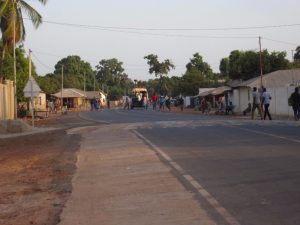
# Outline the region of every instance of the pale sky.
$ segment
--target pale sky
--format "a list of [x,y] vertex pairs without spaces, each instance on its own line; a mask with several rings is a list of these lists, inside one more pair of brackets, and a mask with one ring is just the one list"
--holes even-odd
[[[175,64],[176,69],[169,72],[169,76],[181,76],[185,71],[185,66],[194,53],[199,52],[205,61],[209,63],[215,72],[217,72],[221,58],[229,56],[231,50],[259,50],[258,36],[262,36],[262,47],[272,51],[286,51],[289,59],[291,60],[292,52],[300,43],[300,21],[298,12],[300,7],[300,0],[294,0],[187,0],[111,0],[107,1],[101,0],[49,0],[45,7],[36,0],[27,0],[31,5],[40,12],[45,22],[36,30],[30,25],[30,21],[25,20],[27,35],[24,45],[27,52],[30,47],[34,55],[33,60],[39,75],[43,75],[54,71],[54,65],[61,59],[70,55],[78,55],[84,60],[91,63],[93,70],[101,59],[116,58],[124,63],[125,72],[133,79],[147,80],[155,76],[148,73],[148,66],[143,57],[149,54],[157,54],[160,60],[169,59]],[[263,26],[286,25],[299,24],[295,26],[272,28],[232,30],[198,30],[205,28],[213,29],[217,28],[256,27]],[[53,22],[93,26],[95,27],[91,29],[51,24],[46,21]],[[160,30],[125,30],[120,28],[162,29]],[[102,27],[114,27],[112,31],[100,29]],[[266,39],[276,40],[291,43],[289,44],[271,41]],[[170,31],[165,29],[175,29]]]

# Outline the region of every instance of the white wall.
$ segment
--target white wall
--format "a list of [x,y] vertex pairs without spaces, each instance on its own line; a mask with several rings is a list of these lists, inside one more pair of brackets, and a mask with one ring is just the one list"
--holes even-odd
[[279,88],[272,88],[266,89],[271,93],[272,97],[270,104],[270,112],[275,115],[289,115],[289,116],[293,115],[293,112],[292,107],[288,106],[288,99],[292,92],[294,92],[294,87],[283,87]]
[[[292,107],[288,106],[288,99],[292,92],[294,92],[294,87],[281,87],[279,88],[267,88],[267,91],[271,93],[272,98],[270,104],[270,110],[271,114],[276,115],[292,116],[293,112]],[[241,87],[238,89],[234,89],[229,96],[229,101],[232,101],[235,106],[235,112],[241,113],[243,110],[247,108],[249,102],[252,103],[252,92],[250,88],[245,87]],[[247,92],[250,91],[249,93]]]

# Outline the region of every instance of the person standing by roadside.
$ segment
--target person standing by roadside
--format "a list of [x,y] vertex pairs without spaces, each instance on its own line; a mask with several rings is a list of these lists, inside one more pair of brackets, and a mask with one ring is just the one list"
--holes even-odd
[[160,111],[164,110],[165,98],[162,94],[159,98],[159,111]]
[[143,106],[146,111],[148,108],[148,99],[146,95],[144,95],[142,99],[143,101]]
[[296,87],[294,92],[291,95],[289,99],[294,112],[294,117],[296,121],[300,119],[300,98],[299,89],[300,88]]
[[153,111],[156,111],[157,107],[158,97],[156,94],[154,94],[151,99],[152,99]]
[[178,101],[179,107],[180,105],[181,113],[183,111],[184,101],[182,97],[183,96],[181,96]]
[[251,118],[253,121],[254,119],[255,110],[258,109],[259,115],[260,113],[261,120],[263,120],[261,106],[260,95],[257,91],[257,88],[255,87],[253,87],[252,97],[253,97],[252,105]]
[[270,102],[272,98],[270,93],[265,89],[267,88],[263,88],[262,101],[262,102],[264,106],[264,120],[266,119],[266,115],[268,115],[269,120],[272,120],[271,115],[269,111]]
[[171,111],[171,102],[170,97],[166,96],[165,103],[168,110]]
[[124,109],[128,109],[129,111],[130,107],[130,103],[129,96],[125,96],[125,100]]

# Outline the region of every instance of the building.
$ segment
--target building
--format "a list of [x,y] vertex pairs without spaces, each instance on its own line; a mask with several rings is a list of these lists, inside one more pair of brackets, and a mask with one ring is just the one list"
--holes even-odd
[[262,86],[266,88],[271,93],[272,97],[270,108],[271,113],[275,115],[292,115],[292,109],[288,105],[288,98],[293,91],[295,86],[299,86],[300,82],[300,69],[292,69],[290,70],[280,70],[267,74],[260,76],[244,81],[238,80],[227,83],[233,89],[228,94],[229,101],[232,101],[236,112],[241,112],[248,107],[248,103],[252,103],[252,88],[255,87],[259,88]]
[[84,91],[74,88],[64,88],[63,91],[60,91],[52,95],[53,96],[57,98],[58,100],[57,104],[60,109],[61,103],[62,101],[64,106],[65,105],[69,108],[80,109],[84,107],[87,100],[86,96],[84,92]]
[[5,80],[3,84],[1,82],[0,85],[0,120],[3,120],[14,119],[15,112],[14,109],[15,102],[14,95],[14,90],[13,81],[7,80]]

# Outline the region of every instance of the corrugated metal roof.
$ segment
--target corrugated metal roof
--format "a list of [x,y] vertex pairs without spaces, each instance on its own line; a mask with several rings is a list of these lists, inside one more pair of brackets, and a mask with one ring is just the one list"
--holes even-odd
[[219,87],[215,89],[211,92],[211,94],[217,96],[215,95],[220,95],[224,93],[225,91],[229,91],[233,89],[232,88],[227,86],[223,86]]
[[[262,76],[262,83],[264,87],[272,88],[289,86],[300,81],[300,69],[292,69],[290,70],[279,70]],[[261,85],[261,77],[259,76],[254,78],[253,78],[243,82],[237,85],[239,87],[244,86],[251,87],[260,87]]]
[[[85,95],[83,91],[78,89],[72,88],[64,88],[63,91],[63,98],[80,98],[85,97]],[[61,91],[58,92],[52,95],[58,98],[62,97],[61,96]]]
[[105,98],[105,95],[100,91],[88,91],[87,90],[86,95],[88,99],[99,98]]

